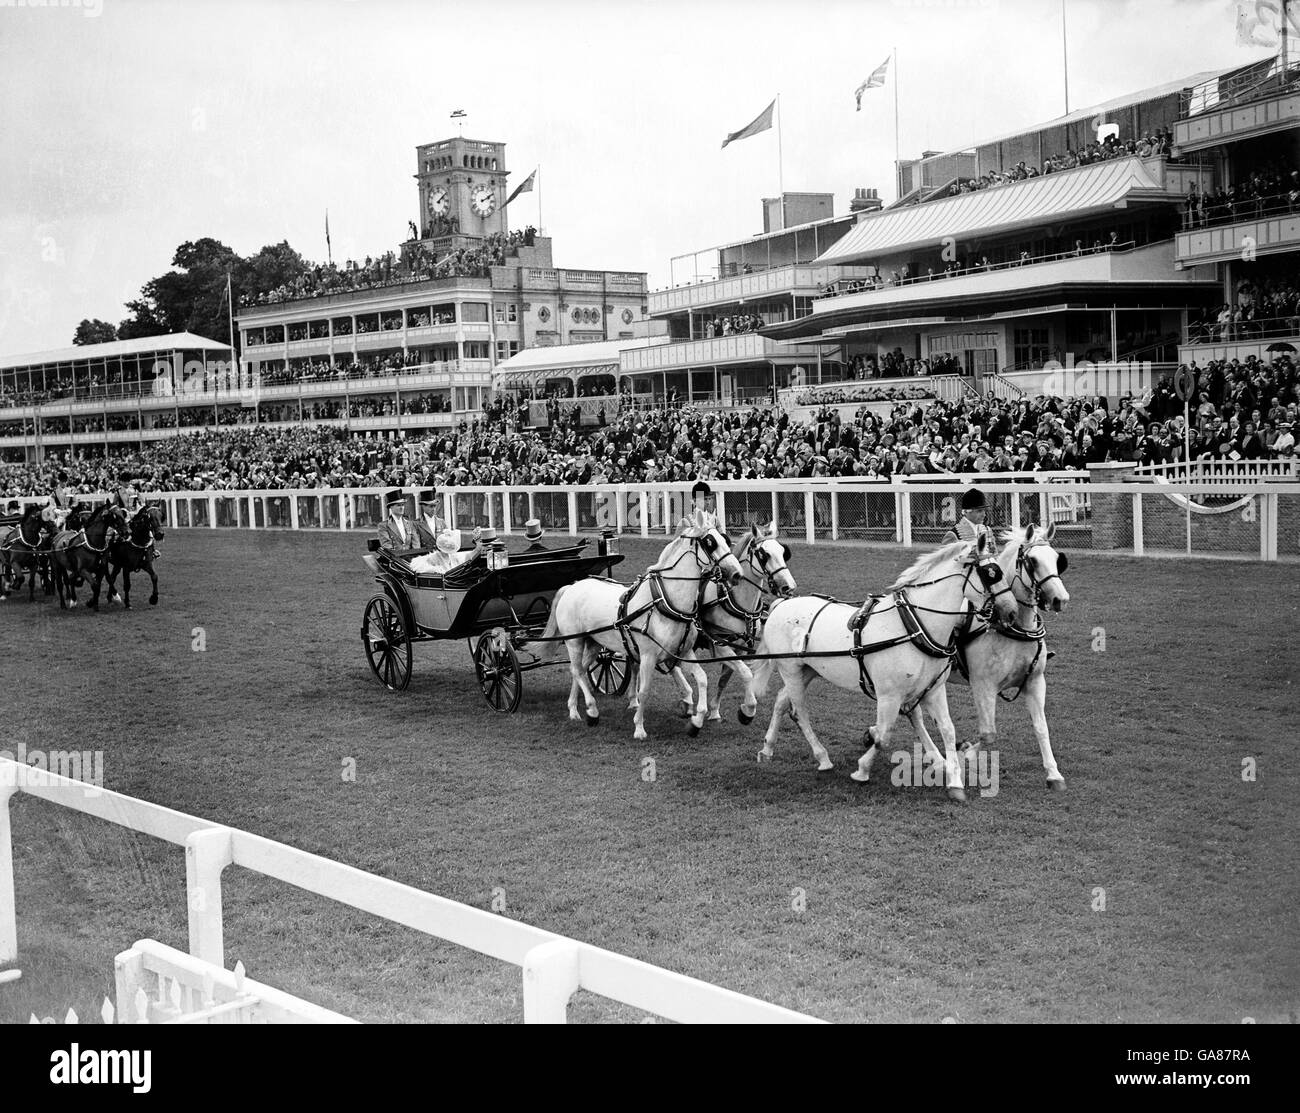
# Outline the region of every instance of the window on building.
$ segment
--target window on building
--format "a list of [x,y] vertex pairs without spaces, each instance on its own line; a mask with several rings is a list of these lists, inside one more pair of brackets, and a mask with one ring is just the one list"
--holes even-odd
[[507,340],[496,341],[496,357],[498,362],[502,362],[518,354],[521,348],[520,342]]
[[1016,328],[1013,335],[1013,364],[1015,368],[1033,368],[1042,366],[1049,358],[1048,335],[1047,328]]
[[466,302],[461,304],[462,321],[466,323],[487,323],[489,319],[489,303]]
[[518,308],[516,303],[510,303],[507,307],[507,321],[510,323],[516,323],[518,319]]
[[490,359],[491,355],[489,343],[486,341],[466,341],[463,346],[465,359],[480,359],[485,360]]

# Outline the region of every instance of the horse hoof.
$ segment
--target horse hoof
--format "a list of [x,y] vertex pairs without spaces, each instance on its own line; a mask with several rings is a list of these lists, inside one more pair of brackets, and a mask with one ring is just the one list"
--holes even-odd
[[694,710],[692,704],[684,700],[679,703],[679,709],[678,713],[680,718],[692,718]]
[[1047,782],[1047,786],[1050,791],[1061,793],[1065,791],[1066,786],[1063,779],[1056,780],[1050,779]]
[[152,596],[149,600],[149,605],[156,606],[158,602],[158,596]]
[[818,766],[817,772],[820,774],[828,773],[834,771],[834,765],[828,762],[827,764]]
[[949,787],[947,791],[950,799],[959,802],[964,802],[968,799],[963,788],[957,787]]
[[691,737],[697,737],[701,732],[701,727],[692,722],[688,727],[688,735]]
[[123,610],[130,610],[131,606],[129,602],[123,602]]
[[746,725],[752,723],[755,717],[755,713],[746,713],[743,708],[739,708],[737,713],[739,723]]
[[585,717],[586,724],[589,728],[598,725],[600,716],[587,713]]
[[770,764],[772,761],[772,754],[760,750],[757,755],[757,763],[761,765],[764,764]]
[[869,775],[863,774],[859,771],[856,770],[850,774],[850,779],[858,783],[863,784],[869,783]]

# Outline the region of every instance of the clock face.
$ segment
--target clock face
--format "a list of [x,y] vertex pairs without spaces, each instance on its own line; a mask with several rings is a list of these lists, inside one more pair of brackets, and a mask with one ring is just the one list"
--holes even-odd
[[431,191],[428,197],[428,208],[430,213],[434,215],[445,215],[448,208],[448,192],[446,188],[438,187]]
[[488,186],[475,187],[472,192],[471,197],[472,208],[476,215],[484,218],[488,216],[496,209],[496,199],[494,190]]

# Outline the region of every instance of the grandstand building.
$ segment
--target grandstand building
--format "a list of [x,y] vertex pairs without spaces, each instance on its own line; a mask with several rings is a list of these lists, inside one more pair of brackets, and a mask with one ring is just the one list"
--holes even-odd
[[308,420],[346,421],[351,429],[404,430],[452,426],[477,415],[491,390],[493,369],[526,348],[631,339],[646,310],[646,273],[556,268],[550,239],[529,230],[511,233],[507,229],[505,144],[457,138],[417,147],[417,181],[422,225],[396,257],[380,262],[381,276],[359,288],[307,294],[245,308],[237,315],[243,353],[259,391],[259,421]]
[[189,429],[240,421],[250,394],[247,374],[242,383],[232,364],[229,346],[187,332],[90,345],[19,356],[0,357],[0,460],[37,463],[47,453],[103,456]]
[[1208,161],[1213,171],[1209,191],[1202,191],[1201,203],[1185,206],[1175,241],[1175,265],[1188,272],[1214,280],[1218,291],[1212,311],[1187,324],[1179,349],[1179,361],[1204,367],[1209,360],[1269,360],[1274,352],[1300,349],[1300,307],[1281,308],[1284,299],[1267,300],[1268,291],[1300,285],[1300,70],[1293,62],[1285,74],[1275,57],[1249,67],[1199,83],[1187,91],[1173,138],[1175,154]]
[[9,461],[37,460],[45,453],[97,455],[132,450],[151,440],[217,425],[331,425],[384,435],[457,426],[478,416],[491,390],[493,368],[526,348],[630,340],[646,313],[646,273],[555,268],[551,240],[531,230],[508,230],[505,144],[458,138],[418,146],[415,175],[422,223],[404,245],[364,268],[331,270],[345,288],[295,290],[236,310],[242,355],[236,371],[227,345],[185,333],[0,359],[0,454]]
[[[1300,236],[1296,197],[1278,197],[1209,229],[1188,227],[1187,198],[1219,192],[1276,156],[1284,133],[1293,164],[1300,100],[1272,60],[1238,69],[1204,73],[1109,101],[1029,129],[898,164],[899,200],[885,209],[859,194],[847,215],[813,220],[708,250],[703,275],[648,296],[650,317],[666,324],[671,343],[621,355],[624,389],[709,404],[776,397],[783,387],[862,379],[886,387],[917,381],[901,377],[925,360],[935,394],[947,397],[991,390],[1005,397],[1039,394],[1057,366],[1100,365],[1095,373],[1076,377],[1085,394],[1141,394],[1180,360],[1224,355],[1228,348],[1198,345],[1197,323],[1234,297],[1245,269],[1280,273]],[[1293,336],[1295,321],[1277,320],[1268,336],[1234,337],[1232,353],[1243,356]]]

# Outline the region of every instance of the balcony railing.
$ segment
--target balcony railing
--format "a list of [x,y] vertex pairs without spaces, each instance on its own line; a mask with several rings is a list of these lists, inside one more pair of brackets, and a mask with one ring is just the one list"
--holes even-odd
[[[1264,340],[1293,340],[1300,336],[1300,315],[1193,323],[1188,326],[1185,343],[1190,345],[1250,342]],[[1279,351],[1296,351],[1294,344],[1278,344]]]
[[1068,251],[1029,257],[1027,253],[1016,259],[998,262],[990,262],[964,267],[952,266],[940,273],[904,277],[896,281],[860,279],[835,284],[817,296],[817,300],[847,295],[888,290],[943,280],[1012,269],[1025,266],[1096,255],[1128,253],[1138,248],[1135,240],[1120,242],[1112,242],[1086,247],[1081,246]]
[[1286,192],[1232,200],[1207,200],[1197,208],[1184,211],[1182,218],[1182,230],[1187,231],[1256,220],[1281,214],[1300,214],[1300,190],[1293,192]]

